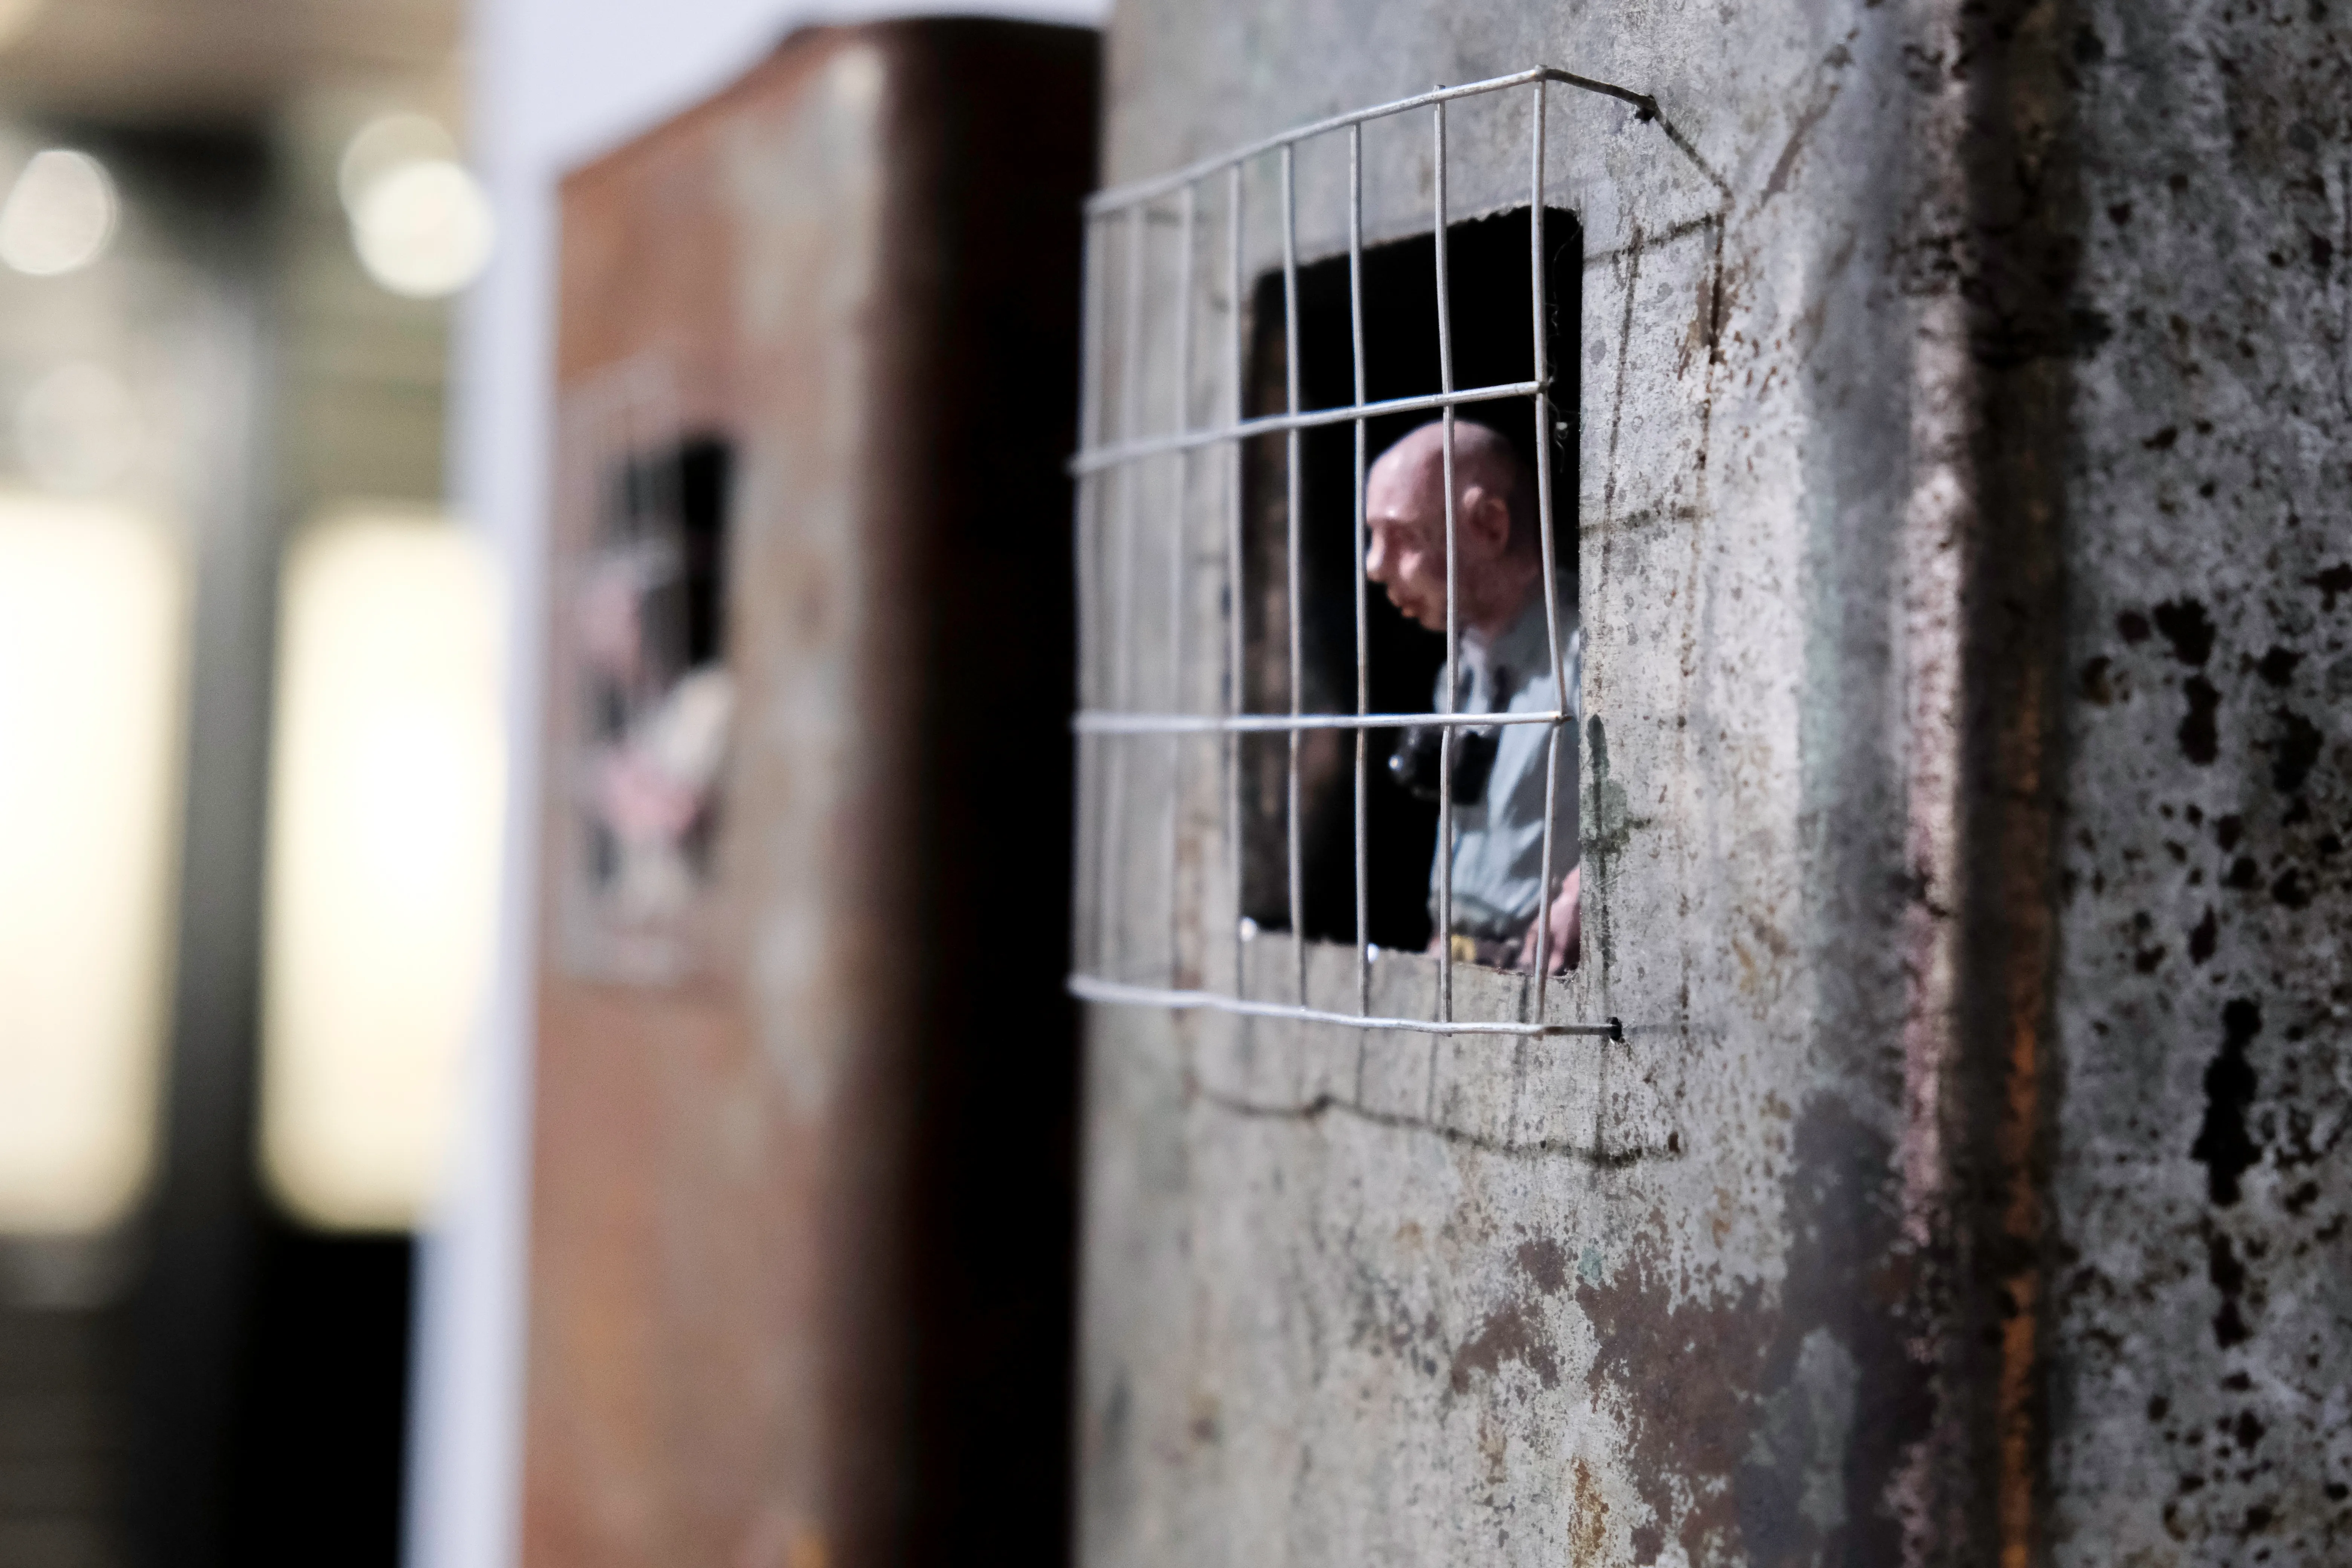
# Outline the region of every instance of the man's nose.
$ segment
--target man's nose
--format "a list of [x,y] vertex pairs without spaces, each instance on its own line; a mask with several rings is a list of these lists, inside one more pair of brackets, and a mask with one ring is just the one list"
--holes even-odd
[[1369,529],[1366,560],[1366,572],[1369,579],[1377,582],[1386,582],[1387,560],[1382,532],[1377,529]]

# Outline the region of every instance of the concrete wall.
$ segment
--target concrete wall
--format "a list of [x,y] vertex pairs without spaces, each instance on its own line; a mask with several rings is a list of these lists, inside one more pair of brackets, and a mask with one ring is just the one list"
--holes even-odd
[[[1585,222],[1581,467],[1586,956],[1570,1010],[1626,1021],[1624,1043],[1439,1044],[1103,1007],[1090,1015],[1079,1538],[1087,1563],[2329,1563],[2352,1542],[2344,1130],[2352,1107],[2344,1037],[2352,546],[2347,462],[2352,40],[2325,10],[2039,4],[1500,9],[1223,1],[1122,5],[1111,31],[1105,179],[1134,179],[1328,112],[1547,62],[1656,96],[1663,125],[1597,98],[1562,103],[1550,195]],[[1205,751],[1184,783],[1178,879],[1133,875],[1105,929],[1148,931],[1177,897],[1206,932],[1232,908]],[[1456,210],[1524,201],[1525,120],[1463,113],[1454,122]],[[1368,142],[1376,234],[1427,226],[1426,141]],[[1189,647],[1223,647],[1214,514],[1195,497]],[[1401,1008],[1426,998],[1423,960],[1386,957],[1377,984]],[[1140,688],[1212,699],[1222,667],[1206,656]],[[1302,255],[1337,250],[1339,208],[1302,200]],[[1170,773],[1136,767],[1136,821],[1159,820]],[[1346,954],[1322,950],[1313,984],[1351,999]],[[1167,955],[1230,982],[1222,939]],[[1467,1005],[1512,1006],[1500,980],[1471,983]]]
[[2352,1246],[2344,1234],[2352,1195],[2352,1055],[2347,1027],[2352,900],[2342,842],[2352,821],[2352,29],[2337,9],[2099,5],[2079,17],[2069,48],[2082,126],[2080,306],[2091,339],[2073,374],[2067,490],[2058,1000],[2053,1021],[2061,1112],[2051,1172],[2051,1471],[2059,1528],[2075,1562],[2327,1563],[2352,1553]]

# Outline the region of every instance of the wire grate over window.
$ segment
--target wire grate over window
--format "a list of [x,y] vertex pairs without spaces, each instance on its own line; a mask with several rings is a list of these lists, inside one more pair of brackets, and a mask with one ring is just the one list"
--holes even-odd
[[[1081,626],[1080,794],[1074,994],[1085,1000],[1446,1035],[1613,1037],[1617,1025],[1552,1019],[1550,900],[1574,847],[1553,843],[1560,791],[1573,792],[1574,702],[1553,507],[1556,374],[1548,330],[1546,243],[1547,102],[1553,87],[1620,100],[1654,119],[1647,96],[1545,67],[1322,120],[1160,177],[1100,193],[1088,203],[1086,358],[1076,521]],[[1533,405],[1532,470],[1552,707],[1538,711],[1459,711],[1465,623],[1457,562],[1456,427],[1458,410],[1516,402]],[[1522,724],[1544,729],[1543,816],[1530,1006],[1517,1018],[1457,1016],[1454,906],[1457,772],[1465,736]],[[1442,426],[1444,588],[1444,672],[1433,712],[1374,710],[1366,552],[1370,428],[1416,413]],[[1448,110],[1516,99],[1525,105],[1531,377],[1456,386],[1455,309],[1449,273]],[[1365,132],[1392,133],[1427,116],[1438,389],[1406,397],[1367,396]],[[1369,743],[1376,733],[1426,731],[1436,745],[1434,999],[1420,1016],[1374,1007]],[[1353,426],[1353,701],[1315,702],[1306,676],[1301,441],[1326,426]],[[1345,150],[1345,253],[1353,388],[1348,402],[1311,408],[1302,400],[1299,213],[1307,151],[1337,173],[1336,142]],[[1353,1007],[1311,984],[1304,789],[1309,745],[1352,748]],[[1244,914],[1244,744],[1274,745],[1280,753],[1281,880],[1286,888],[1287,963],[1251,962],[1256,923]],[[1278,258],[1281,387],[1276,412],[1249,414],[1245,258]],[[1279,445],[1280,581],[1256,582],[1244,537],[1245,453],[1253,442]],[[1251,705],[1244,605],[1265,599],[1287,703]],[[1271,175],[1276,233],[1266,234],[1249,191]],[[1223,648],[1188,647],[1222,614]],[[1221,846],[1223,865],[1201,865],[1196,845]],[[1221,665],[1213,692],[1201,672]]]

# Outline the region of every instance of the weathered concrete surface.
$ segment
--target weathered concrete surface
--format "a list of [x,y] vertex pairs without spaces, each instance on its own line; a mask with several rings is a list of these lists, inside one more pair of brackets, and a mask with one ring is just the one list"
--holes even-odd
[[2352,1561],[2352,1152],[2343,1140],[2351,1115],[2352,868],[2342,845],[2352,826],[2352,17],[2340,5],[2247,7],[2100,5],[2085,16],[2078,46],[2085,237],[2080,289],[2105,341],[2076,366],[2066,553],[2065,794],[2057,1035],[2063,1079],[2052,1193],[2058,1250],[2051,1260],[2053,1534],[2066,1561],[2085,1563],[2329,1563]]
[[[1221,2],[1125,5],[1112,26],[1106,178],[1135,178],[1331,110],[1548,62],[1652,93],[1705,170],[1618,104],[1564,107],[1551,195],[1584,219],[1582,470],[1587,954],[1573,1008],[1627,1021],[1623,1046],[1429,1046],[1103,1008],[1091,1015],[1081,1378],[1081,1552],[1092,1568],[1181,1563],[2332,1563],[2352,1557],[2352,1367],[2344,942],[2352,743],[2351,37],[2324,6],[2048,4],[1500,8]],[[1473,212],[1524,199],[1524,119],[1455,121],[1456,206]],[[1376,235],[1426,226],[1424,143],[1368,140]],[[1182,680],[1146,668],[1138,701],[1216,691],[1223,630],[1214,583],[1196,594]],[[1193,769],[1174,895],[1220,909],[1216,802]],[[1141,863],[1103,918],[1106,968],[1165,915],[1167,882]],[[1378,984],[1401,1007],[1426,993],[1419,960],[1387,959]],[[1302,254],[1337,247],[1336,210],[1307,195]],[[1166,772],[1129,774],[1135,823],[1158,822]],[[1350,1000],[1344,953],[1314,954],[1313,988]],[[1135,627],[1148,651],[1167,627],[1147,595]],[[1231,978],[1215,942],[1186,961]]]

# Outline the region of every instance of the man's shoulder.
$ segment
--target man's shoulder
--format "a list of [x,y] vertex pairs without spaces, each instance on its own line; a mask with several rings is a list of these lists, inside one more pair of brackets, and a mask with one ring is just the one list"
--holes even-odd
[[1573,658],[1581,643],[1573,581],[1564,578],[1559,583],[1556,598],[1549,604],[1541,594],[1533,596],[1498,644],[1496,656],[1504,662],[1539,668],[1548,676],[1550,661],[1546,651],[1549,639],[1548,630],[1557,622],[1562,656]]

